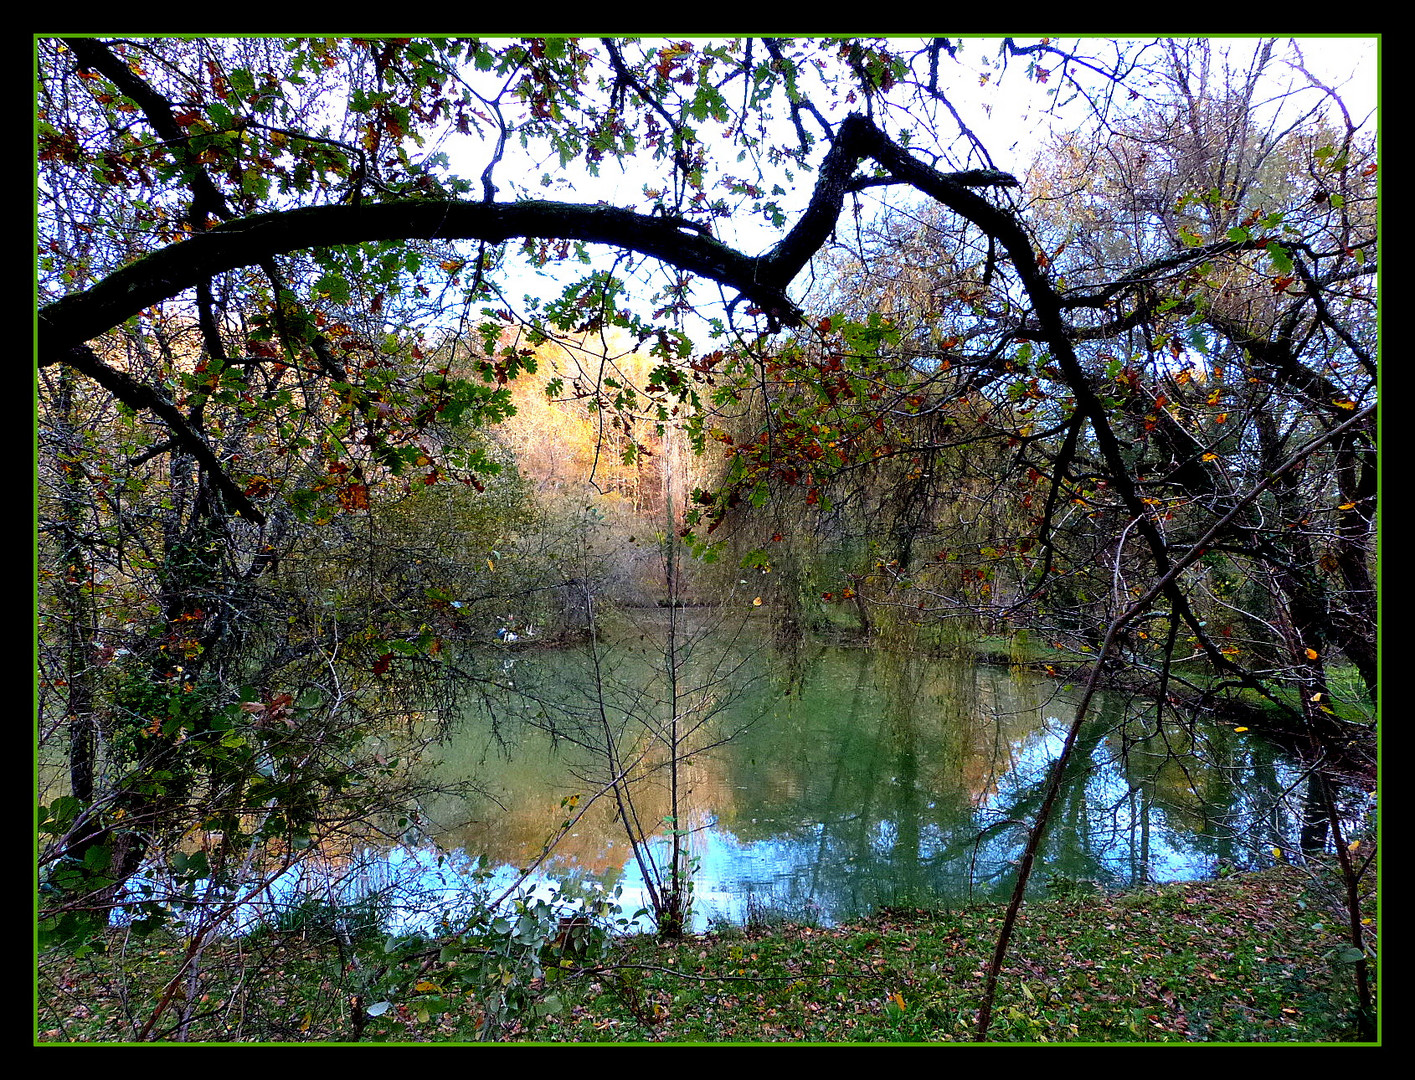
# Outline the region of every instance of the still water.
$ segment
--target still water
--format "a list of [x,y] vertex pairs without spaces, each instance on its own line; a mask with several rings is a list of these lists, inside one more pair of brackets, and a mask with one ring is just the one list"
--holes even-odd
[[[487,677],[434,767],[448,780],[475,778],[483,795],[419,807],[424,838],[436,844],[394,851],[392,862],[434,874],[453,895],[457,865],[476,864],[507,885],[532,865],[531,885],[596,883],[621,890],[626,913],[644,905],[644,881],[612,799],[599,794],[611,772],[608,745],[622,768],[634,768],[633,813],[650,828],[670,816],[667,732],[678,700],[680,813],[693,873],[693,926],[782,915],[830,924],[884,905],[961,902],[1008,892],[1049,767],[1074,716],[1079,688],[1029,672],[860,647],[801,647],[784,657],[756,634],[684,636],[671,690],[658,626],[601,648],[598,669],[587,649],[507,649],[481,658]],[[1094,707],[1032,879],[1039,891],[1081,881],[1108,886],[1209,876],[1224,864],[1250,868],[1293,855],[1301,825],[1299,771],[1273,748],[1234,729],[1168,716],[1158,725],[1149,702],[1109,693]],[[664,823],[649,850],[663,863],[669,825]],[[576,822],[543,860],[546,843],[570,817]],[[433,858],[432,851],[455,852],[462,861]]]

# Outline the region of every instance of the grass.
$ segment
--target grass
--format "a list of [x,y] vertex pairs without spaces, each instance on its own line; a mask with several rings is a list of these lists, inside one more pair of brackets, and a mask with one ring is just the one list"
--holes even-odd
[[[1149,887],[1117,896],[1067,889],[1025,908],[1000,986],[991,1040],[1009,1042],[1341,1042],[1355,1039],[1351,967],[1339,961],[1341,922],[1312,891],[1313,879],[1290,866],[1211,882]],[[500,1036],[509,1041],[561,1043],[720,1042],[969,1042],[1002,908],[979,904],[959,910],[890,909],[855,925],[832,928],[770,922],[666,943],[641,936],[619,941],[598,966],[566,970],[553,989],[562,1007],[544,1016],[529,1013]],[[263,953],[238,943],[223,944],[224,955],[209,958],[191,1038],[215,1041],[348,1041],[358,975],[378,960],[332,957],[308,940],[291,938]],[[121,1041],[124,1017],[140,1015],[171,976],[173,943],[152,942],[135,952],[50,962],[39,987],[42,1042]],[[362,1040],[415,1043],[474,1041],[482,1013],[472,993],[435,1016],[406,1001],[365,1023]]]
[[[1375,708],[1353,664],[1333,664],[1327,669],[1328,711],[1338,719],[1355,725],[1372,726],[1376,718]],[[1274,698],[1299,712],[1302,706],[1298,691],[1289,687],[1279,687],[1274,689]],[[1244,689],[1240,694],[1240,698],[1259,710],[1274,710],[1274,706],[1252,690]]]
[[[1302,876],[1287,870],[1211,883],[1179,885],[1110,897],[1081,892],[1028,906],[1001,983],[992,1040],[1031,1042],[1338,1042],[1354,1038],[1350,968],[1326,958],[1339,944],[1330,918],[1317,918],[1294,901]],[[554,1041],[929,1042],[971,1040],[983,975],[1003,912],[991,904],[954,912],[891,909],[862,924],[834,929],[792,928],[732,941],[698,937],[675,945],[638,940],[624,948],[613,977],[591,976],[572,1011],[529,1034]]]

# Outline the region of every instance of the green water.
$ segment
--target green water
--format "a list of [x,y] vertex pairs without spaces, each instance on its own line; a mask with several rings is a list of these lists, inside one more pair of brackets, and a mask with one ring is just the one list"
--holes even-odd
[[[1048,767],[1073,716],[1077,689],[1034,673],[859,647],[800,647],[786,657],[750,624],[742,633],[690,626],[677,671],[680,748],[679,823],[692,856],[695,924],[783,915],[835,923],[883,904],[949,903],[1008,891]],[[643,897],[643,879],[610,797],[593,798],[608,777],[606,737],[614,739],[621,759],[641,762],[631,795],[639,822],[661,822],[671,807],[663,736],[671,713],[659,615],[654,625],[632,627],[601,647],[598,674],[585,649],[509,649],[479,658],[496,685],[482,685],[437,766],[449,778],[477,780],[485,796],[424,807],[428,830],[445,850],[460,849],[508,877],[535,861],[561,821],[593,804],[539,867],[537,878],[591,880],[622,888],[630,909]],[[1158,729],[1147,702],[1103,694],[1084,733],[1033,878],[1039,889],[1209,876],[1221,865],[1260,866],[1295,845],[1301,807],[1290,802],[1297,771],[1266,744],[1225,727],[1170,720]],[[650,850],[662,862],[662,838]]]

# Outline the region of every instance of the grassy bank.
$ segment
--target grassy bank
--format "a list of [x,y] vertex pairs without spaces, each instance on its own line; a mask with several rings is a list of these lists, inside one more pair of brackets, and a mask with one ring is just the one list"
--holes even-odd
[[[1026,908],[1001,986],[991,1039],[1012,1042],[1342,1042],[1354,1039],[1351,966],[1341,961],[1341,920],[1308,874],[1286,867],[1212,882],[1175,884],[1110,896],[1074,886]],[[599,966],[566,972],[555,988],[560,1011],[523,1019],[501,1035],[510,1041],[585,1043],[714,1042],[968,1042],[1002,909],[994,904],[949,911],[891,910],[853,926],[827,928],[792,925],[728,930],[668,944],[641,937],[618,942]],[[335,955],[308,935],[289,934],[277,941],[224,944],[206,958],[189,1039],[214,1041],[348,1041],[354,1029],[352,1011],[359,978],[381,960],[374,942],[362,958]],[[48,1042],[123,1041],[123,1026],[155,1002],[182,951],[181,942],[116,942],[107,955],[44,964],[39,992],[41,1038]],[[465,995],[440,1014],[421,1008],[416,997],[364,1022],[361,1041],[420,1043],[473,1041],[482,1013],[475,995]],[[437,970],[429,969],[423,990],[435,995]]]

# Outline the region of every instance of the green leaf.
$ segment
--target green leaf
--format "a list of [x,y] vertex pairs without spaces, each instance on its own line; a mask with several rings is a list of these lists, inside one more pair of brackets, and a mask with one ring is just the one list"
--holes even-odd
[[247,68],[237,68],[230,71],[229,81],[233,90],[243,98],[253,95],[256,89],[252,73]]
[[317,295],[326,296],[340,304],[347,303],[350,298],[350,293],[348,283],[342,276],[331,272],[325,274],[316,282],[315,291]]
[[56,799],[46,808],[40,807],[40,830],[57,836],[63,833],[84,807],[78,799],[65,795]]
[[1286,249],[1280,244],[1276,242],[1271,242],[1266,245],[1266,251],[1273,266],[1280,274],[1290,274],[1293,269],[1292,261]]

